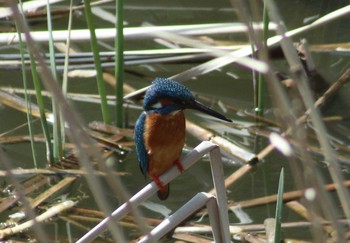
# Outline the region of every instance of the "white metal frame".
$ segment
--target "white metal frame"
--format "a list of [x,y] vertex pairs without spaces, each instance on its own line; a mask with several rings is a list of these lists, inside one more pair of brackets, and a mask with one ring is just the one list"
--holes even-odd
[[[206,154],[209,153],[212,174],[214,185],[216,192],[216,197],[207,193],[202,192],[197,194],[189,201],[142,238],[139,242],[143,242],[156,241],[172,230],[186,218],[193,213],[204,206],[207,206],[210,222],[212,228],[214,240],[218,243],[225,243],[230,242],[229,222],[227,206],[226,191],[224,184],[224,173],[221,158],[220,150],[218,146],[208,141],[204,141],[191,151],[182,161],[183,167],[186,170],[198,161]],[[135,207],[145,201],[158,191],[157,185],[153,182],[151,182],[118,208],[109,216],[102,221],[76,242],[81,243],[90,242],[107,229],[107,224],[112,220],[118,221],[129,213],[131,208]],[[159,178],[162,183],[167,184],[181,174],[176,165],[174,166]]]

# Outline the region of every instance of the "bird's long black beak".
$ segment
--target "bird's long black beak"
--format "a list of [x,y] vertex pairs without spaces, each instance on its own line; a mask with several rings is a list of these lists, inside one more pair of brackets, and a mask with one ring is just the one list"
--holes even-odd
[[210,115],[217,118],[228,122],[232,122],[232,120],[227,118],[223,115],[215,111],[204,105],[196,100],[192,100],[194,101],[187,102],[184,106],[184,108],[197,110],[209,115]]

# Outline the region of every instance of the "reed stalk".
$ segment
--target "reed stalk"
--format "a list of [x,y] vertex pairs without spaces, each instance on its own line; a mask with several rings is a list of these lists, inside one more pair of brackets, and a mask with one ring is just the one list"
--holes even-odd
[[110,121],[111,122],[109,109],[106,97],[106,90],[103,78],[103,73],[102,69],[99,55],[99,51],[96,34],[95,31],[95,27],[91,10],[90,0],[87,0],[84,2],[85,6],[85,16],[89,30],[91,39],[90,37],[91,48],[93,53],[95,65],[96,73],[97,85],[100,96],[101,102],[101,106],[103,119],[105,123],[110,124]]
[[117,20],[116,27],[115,50],[115,57],[116,55],[115,64],[116,89],[116,125],[119,127],[123,127],[123,98],[124,94],[123,90],[124,76],[124,44],[123,23],[124,19],[123,14],[123,0],[116,0],[117,4],[116,11]]
[[[60,133],[64,133],[65,132],[61,130],[61,119],[60,112],[55,101],[56,100],[52,100],[52,110],[54,122],[53,123],[53,162],[58,162],[63,155],[63,151],[62,136],[65,136]],[[49,52],[50,68],[56,82],[58,82],[56,69],[56,65],[54,45],[53,37],[52,30],[53,32],[52,26],[51,9],[49,0],[47,0],[47,6],[46,4],[47,14],[47,25],[49,36]]]

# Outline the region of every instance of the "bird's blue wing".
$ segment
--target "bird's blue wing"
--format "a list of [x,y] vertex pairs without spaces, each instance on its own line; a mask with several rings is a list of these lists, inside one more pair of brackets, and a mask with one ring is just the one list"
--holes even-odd
[[144,133],[146,118],[146,114],[147,113],[143,112],[138,119],[135,125],[134,137],[136,148],[137,155],[141,171],[145,176],[147,175],[149,158],[148,157],[147,151],[145,147],[144,138]]

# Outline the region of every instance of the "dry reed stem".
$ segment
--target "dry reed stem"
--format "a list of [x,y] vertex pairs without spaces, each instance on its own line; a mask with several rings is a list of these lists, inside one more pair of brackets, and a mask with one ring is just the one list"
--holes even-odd
[[90,129],[109,134],[120,134],[124,136],[129,138],[133,138],[133,129],[119,128],[115,126],[106,124],[101,122],[95,121],[92,122],[90,122],[89,125]]
[[[22,88],[8,87],[1,86],[0,89],[0,91],[2,91],[11,95],[16,94],[23,94],[26,92],[30,95],[36,95],[35,90],[31,89],[26,90]],[[71,92],[66,94],[67,98],[73,98],[71,99],[78,98],[84,98],[99,99],[99,95],[97,94],[77,93]],[[52,95],[50,92],[43,90],[42,91],[42,96],[52,99]],[[110,95],[106,95],[107,99],[111,100],[115,100],[115,96]],[[34,104],[32,103],[32,105],[36,105]]]
[[[73,208],[69,211],[69,215],[64,217],[71,219],[69,220],[86,222],[90,223],[93,222],[93,223],[100,222],[105,216],[101,211],[83,208]],[[143,218],[143,220],[148,223],[147,224],[152,226],[156,226],[162,222],[162,220],[161,219],[149,218]],[[125,222],[135,222],[135,217],[131,215],[127,215],[123,220]]]
[[[310,215],[310,212],[300,203],[296,201],[289,201],[291,202],[287,202],[286,205],[287,206],[295,212],[300,215],[306,219],[310,221],[315,217],[316,217],[321,220],[319,221],[324,221],[324,218],[318,215]],[[332,226],[330,225],[324,225],[323,227],[324,231],[328,233],[330,235],[332,235],[332,232],[334,232],[334,230]]]
[[343,43],[327,44],[314,44],[310,45],[310,51],[316,52],[321,51],[336,51],[334,52],[341,51],[349,51],[350,47],[350,43],[346,43],[347,42]]
[[[115,88],[116,84],[116,80],[115,76],[109,73],[105,72],[103,73],[103,77],[106,83],[108,83],[111,87]],[[131,86],[125,83],[123,85],[123,90],[125,94],[127,94],[135,91],[135,89]]]
[[260,236],[262,235],[245,234],[244,240],[248,241],[246,242],[257,243],[265,243],[267,242],[265,237]]
[[[264,231],[266,226],[263,224],[240,224],[236,225],[232,224],[230,226],[230,232],[232,235],[235,234],[242,234],[243,232],[247,232]],[[175,229],[175,233],[189,233],[208,234],[212,232],[211,226],[195,224],[196,225],[190,226],[180,226]],[[308,221],[296,221],[294,222],[290,222],[282,223],[282,227],[283,229],[292,228],[308,227],[312,226],[312,223]],[[321,221],[320,223],[325,226],[331,225],[331,221]],[[349,224],[349,220],[339,220],[340,223],[345,224]]]
[[[35,191],[39,189],[43,186],[47,184],[49,182],[49,178],[39,175],[38,175],[28,179],[23,182],[22,181],[21,187],[24,195],[26,195]],[[0,212],[2,212],[12,206],[17,202],[20,198],[16,196],[16,191],[13,191],[13,197],[0,200]],[[4,176],[8,176],[8,171],[4,171]]]
[[[270,203],[275,203],[277,200],[277,194],[273,195],[253,199],[245,200],[246,201],[235,202],[228,205],[230,207],[239,205],[240,207],[245,208],[251,207],[258,206]],[[303,196],[305,190],[294,190],[296,191],[287,192],[283,194],[283,201],[286,202],[297,199]],[[333,182],[332,184],[328,184],[324,186],[325,190],[330,191],[334,191],[336,188],[336,186]],[[344,182],[344,186],[349,187],[350,187],[350,180],[348,180]]]
[[16,226],[9,228],[7,228],[0,230],[0,239],[1,239],[23,231],[27,229],[32,227],[33,225],[43,221],[47,220],[60,213],[74,206],[75,202],[68,200],[53,206],[45,211],[44,213],[36,217],[35,220],[30,220]]
[[70,177],[66,177],[53,186],[52,186],[47,190],[42,193],[32,200],[30,204],[31,204],[32,208],[34,208],[36,207],[44,201],[55,193],[56,193],[72,183],[77,179],[77,177],[69,176]]
[[81,215],[93,217],[104,218],[106,215],[102,212],[97,210],[84,208],[75,208],[77,207],[73,208],[70,212],[72,212],[72,214],[77,215]]
[[[20,135],[18,136],[11,136],[1,137],[0,135],[0,144],[13,144],[26,142],[30,142],[31,140],[30,136],[28,135],[23,135],[25,136]],[[35,135],[33,136],[33,140],[34,142],[38,142],[45,143],[46,140],[42,134],[38,134],[40,135]]]
[[[104,217],[97,217],[99,218],[88,216],[76,215],[72,214],[67,216],[65,216],[69,219],[75,221],[85,222],[91,224],[95,224],[100,222],[103,218]],[[89,228],[88,232],[90,230]]]
[[[82,229],[84,231],[88,231],[92,228],[86,226],[82,224],[77,222],[69,216],[61,216],[63,215],[59,216],[60,219],[68,223],[77,227],[78,228]],[[94,223],[96,223],[96,221],[91,221]]]
[[87,131],[91,137],[97,141],[99,143],[103,145],[105,145],[114,148],[121,149],[121,147],[118,143],[119,140],[123,139],[123,136],[121,135],[116,135],[112,137],[117,141],[112,141],[110,137],[105,137],[100,134],[100,133],[93,131]]
[[[8,93],[2,90],[0,90],[0,103],[7,106],[23,112],[25,113],[29,113],[29,111],[27,109],[27,104],[25,100],[23,98],[13,94]],[[32,103],[31,106],[31,115],[34,117],[40,118],[40,116],[39,107],[36,105]]]
[[185,233],[176,233],[172,235],[172,239],[173,238],[177,240],[186,242],[201,243],[210,243],[214,241],[211,239],[203,238],[205,237],[201,236]]
[[265,232],[266,232],[267,242],[269,243],[273,243],[275,238],[275,226],[276,222],[275,218],[268,218],[264,220]]

